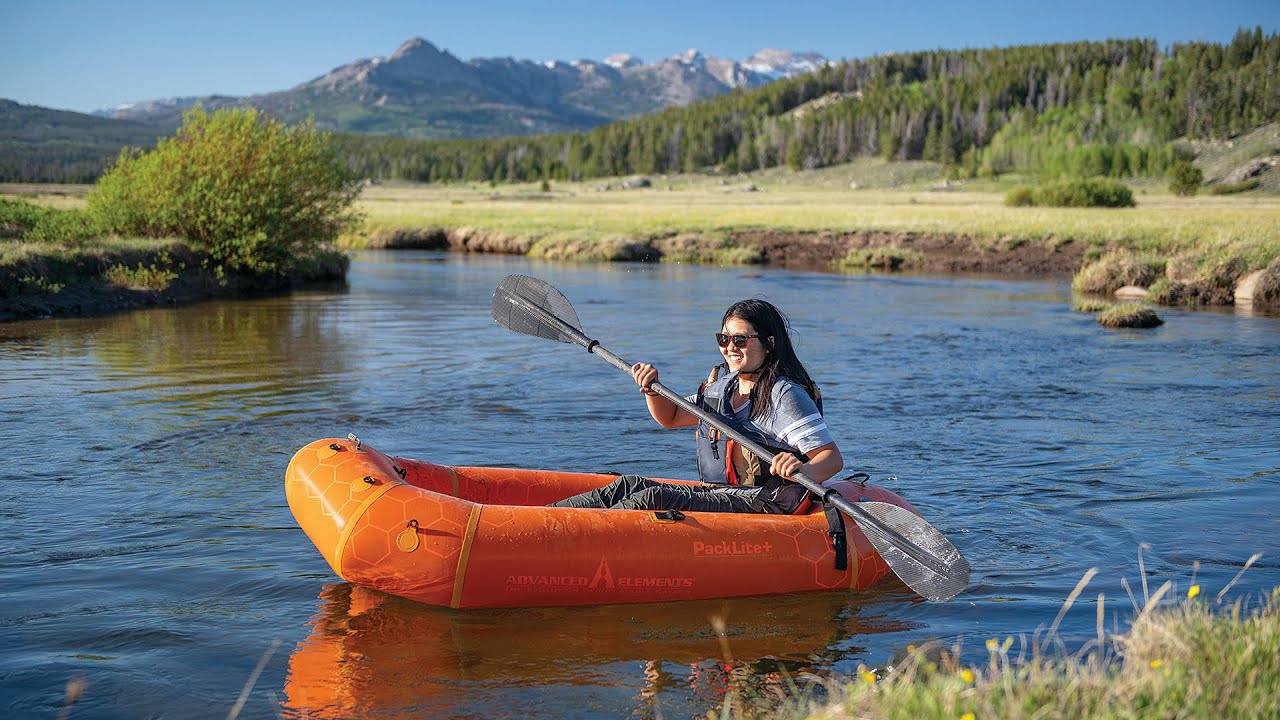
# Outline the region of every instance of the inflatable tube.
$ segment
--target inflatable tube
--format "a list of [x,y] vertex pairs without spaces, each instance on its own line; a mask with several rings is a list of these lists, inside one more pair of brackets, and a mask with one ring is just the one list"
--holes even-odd
[[[847,563],[839,570],[825,515],[817,508],[805,515],[686,512],[676,520],[648,511],[548,508],[547,503],[610,483],[614,475],[481,467],[453,467],[386,455],[353,440],[324,439],[305,446],[290,460],[285,479],[287,501],[298,523],[338,576],[349,582],[429,604],[455,608],[497,608],[659,602],[867,588],[882,580],[890,570],[851,520],[846,520]],[[890,502],[916,513],[910,504],[884,488],[845,481],[826,483],[852,501]]]

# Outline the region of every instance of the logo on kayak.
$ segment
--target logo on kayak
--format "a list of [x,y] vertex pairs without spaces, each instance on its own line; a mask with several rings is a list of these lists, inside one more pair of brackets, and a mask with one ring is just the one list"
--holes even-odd
[[691,577],[651,576],[615,576],[606,559],[602,558],[593,577],[569,575],[508,575],[505,583],[507,591],[534,592],[601,590],[622,593],[657,593],[682,594],[692,589],[696,580]]
[[603,582],[605,589],[614,589],[615,586],[612,574],[606,559],[602,558],[594,576],[589,585],[589,589],[598,589]]
[[774,546],[768,542],[726,541],[711,543],[706,543],[699,541],[695,541],[692,546],[692,555],[697,556],[709,557],[714,556],[748,556],[769,554]]

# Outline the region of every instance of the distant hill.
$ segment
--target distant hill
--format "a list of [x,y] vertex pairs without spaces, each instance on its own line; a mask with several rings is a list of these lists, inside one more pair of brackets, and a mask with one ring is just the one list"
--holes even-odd
[[150,147],[161,137],[172,132],[140,121],[102,118],[79,113],[24,105],[0,98],[0,180],[63,182],[89,182],[95,179],[110,162],[114,161],[124,146]]
[[584,60],[541,63],[507,58],[461,60],[420,37],[405,42],[391,56],[359,59],[288,90],[246,97],[215,96],[178,98],[131,103],[98,113],[105,117],[133,120],[171,129],[179,126],[181,113],[199,101],[206,110],[245,105],[257,107],[290,124],[312,116],[319,130],[423,138],[497,137],[582,130],[723,94],[738,88],[751,88],[819,68],[829,62],[820,55],[767,49],[741,62],[704,56],[695,49],[648,65],[630,55],[614,55],[601,62]]

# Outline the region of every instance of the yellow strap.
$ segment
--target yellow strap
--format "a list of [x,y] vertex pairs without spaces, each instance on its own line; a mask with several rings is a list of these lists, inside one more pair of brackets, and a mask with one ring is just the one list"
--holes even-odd
[[857,546],[848,535],[846,523],[846,550],[849,561],[850,582],[849,586],[851,590],[857,590],[856,586],[859,574],[860,564],[860,554]]
[[448,466],[447,468],[451,477],[452,495],[454,497],[460,497],[459,492],[460,490],[458,477],[456,471],[452,466]]
[[350,536],[354,530],[357,523],[373,502],[395,486],[405,484],[397,481],[384,481],[382,485],[376,488],[360,505],[343,528],[337,541],[334,556],[334,568],[337,575],[346,579],[342,571],[342,561],[343,551]]
[[463,545],[461,550],[455,575],[454,589],[450,607],[456,609],[460,606],[463,592],[465,576],[469,560],[470,553],[477,525],[484,505],[476,503],[473,507],[469,517],[463,540]]

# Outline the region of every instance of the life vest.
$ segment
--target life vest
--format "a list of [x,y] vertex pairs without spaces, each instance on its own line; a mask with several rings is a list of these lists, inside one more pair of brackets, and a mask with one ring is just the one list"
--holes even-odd
[[[806,488],[770,473],[768,465],[757,456],[701,419],[695,432],[699,477],[705,483],[761,487],[753,503],[757,512],[780,514],[803,514],[811,507],[812,495]],[[696,395],[695,404],[704,410],[718,415],[723,422],[773,453],[790,452],[803,461],[808,461],[805,456],[791,448],[779,447],[759,431],[736,418],[730,401],[739,384],[736,372],[718,378],[718,372],[721,366],[717,366]],[[783,377],[777,382],[791,382]]]

